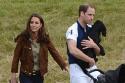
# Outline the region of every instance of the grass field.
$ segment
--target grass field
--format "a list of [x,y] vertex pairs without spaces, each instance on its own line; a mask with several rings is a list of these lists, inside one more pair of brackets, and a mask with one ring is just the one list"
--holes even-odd
[[[18,34],[25,29],[25,26],[28,18],[31,14],[35,12],[41,14],[43,17],[45,21],[45,25],[56,47],[60,52],[65,59],[67,60],[65,40],[65,33],[68,27],[70,26],[77,20],[78,16],[78,9],[79,5],[85,2],[90,2],[94,4],[95,4],[97,10],[95,18],[95,20],[99,19],[103,21],[105,23],[108,32],[107,37],[102,39],[102,43],[106,51],[106,55],[103,57],[99,57],[99,62],[97,63],[98,67],[105,71],[107,70],[116,68],[119,64],[125,63],[125,9],[124,4],[125,6],[125,0],[0,0],[0,83],[7,83],[8,79],[10,79],[10,74],[11,76],[10,70],[11,66],[11,62],[13,54],[13,51],[15,47],[14,39],[17,35]],[[49,72],[46,74],[45,79],[45,83],[69,83],[69,74],[65,72],[61,71],[61,70],[51,57],[49,57]]]

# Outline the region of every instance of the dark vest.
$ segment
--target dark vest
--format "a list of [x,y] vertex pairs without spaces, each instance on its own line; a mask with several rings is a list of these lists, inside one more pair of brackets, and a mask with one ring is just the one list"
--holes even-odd
[[[77,48],[81,50],[81,51],[87,55],[92,58],[96,58],[96,55],[93,49],[88,48],[90,49],[87,49],[83,50],[82,48],[83,48],[81,45],[81,41],[84,39],[88,39],[88,34],[91,30],[91,28],[87,27],[86,29],[86,33],[83,28],[77,20],[77,24],[78,26],[77,27],[78,31],[77,44]],[[69,62],[69,64],[71,64],[75,63],[85,68],[89,68],[89,64],[81,60],[76,58],[71,54],[70,54],[68,50],[68,54],[69,58],[68,56]]]

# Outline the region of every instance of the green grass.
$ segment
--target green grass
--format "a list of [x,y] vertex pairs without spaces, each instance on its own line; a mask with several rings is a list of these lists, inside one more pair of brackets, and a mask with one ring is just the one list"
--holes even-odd
[[[99,19],[103,21],[105,24],[107,28],[108,32],[107,37],[102,39],[102,43],[105,48],[106,52],[106,56],[102,57],[99,57],[99,62],[97,63],[98,67],[105,71],[109,69],[115,68],[120,64],[125,62],[125,22],[124,24],[125,18],[125,10],[124,6],[125,2],[124,0],[0,0],[0,67],[0,83],[7,83],[8,79],[10,79],[10,74],[11,62],[13,54],[13,51],[15,47],[14,39],[16,36],[18,34],[25,29],[26,23],[29,16],[34,12],[36,12],[42,15],[45,21],[45,24],[48,31],[56,47],[60,52],[65,59],[67,59],[66,51],[65,38],[65,33],[68,27],[72,25],[77,19],[78,15],[78,9],[79,5],[87,1],[92,3],[96,5],[97,12],[96,13],[95,20]],[[45,83],[69,83],[69,73],[66,73],[62,71],[61,70],[51,57],[49,57],[49,72],[46,74],[45,79]]]

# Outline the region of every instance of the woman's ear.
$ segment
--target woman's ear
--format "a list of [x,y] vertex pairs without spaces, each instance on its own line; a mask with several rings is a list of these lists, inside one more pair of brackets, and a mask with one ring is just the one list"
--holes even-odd
[[40,27],[42,27],[42,23],[41,22]]

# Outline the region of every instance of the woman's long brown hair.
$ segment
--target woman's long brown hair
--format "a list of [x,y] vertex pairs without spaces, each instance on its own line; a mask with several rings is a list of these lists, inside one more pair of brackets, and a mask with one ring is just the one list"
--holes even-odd
[[30,37],[31,30],[30,29],[30,24],[32,17],[36,17],[39,18],[40,22],[42,25],[38,32],[38,38],[37,42],[44,42],[44,43],[48,41],[49,36],[44,26],[44,21],[42,17],[38,14],[37,13],[33,13],[29,18],[27,22],[26,29],[27,30],[24,30],[20,35],[19,34],[15,40],[15,42],[18,38],[18,37],[22,35],[22,34],[25,35],[25,36],[28,40]]

